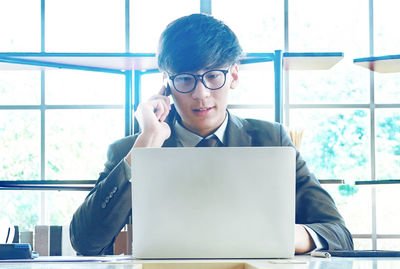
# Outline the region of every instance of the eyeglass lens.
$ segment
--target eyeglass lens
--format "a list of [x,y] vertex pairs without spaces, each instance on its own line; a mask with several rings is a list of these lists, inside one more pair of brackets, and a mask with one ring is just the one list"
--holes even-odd
[[[220,88],[224,85],[226,76],[224,72],[220,70],[210,70],[202,75],[202,81],[205,87],[209,89],[218,89]],[[192,91],[195,87],[197,78],[196,77],[195,75],[189,74],[183,73],[185,74],[180,74],[175,77],[173,81],[175,88],[179,91],[184,92],[188,92]],[[201,78],[197,79],[200,80],[201,82]]]

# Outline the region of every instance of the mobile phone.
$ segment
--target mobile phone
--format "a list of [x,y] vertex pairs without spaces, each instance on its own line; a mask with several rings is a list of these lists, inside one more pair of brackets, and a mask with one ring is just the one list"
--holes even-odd
[[169,96],[171,94],[171,90],[169,85],[167,81],[166,85],[166,89],[164,93],[165,96]]

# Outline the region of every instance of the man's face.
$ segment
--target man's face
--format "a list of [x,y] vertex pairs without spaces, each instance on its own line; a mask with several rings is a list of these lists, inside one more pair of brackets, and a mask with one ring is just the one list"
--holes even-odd
[[[205,87],[201,81],[198,81],[196,87],[192,92],[186,93],[181,93],[176,91],[170,80],[168,82],[171,89],[171,94],[176,108],[182,120],[182,124],[189,130],[201,136],[205,136],[217,129],[223,122],[225,118],[228,99],[228,93],[230,89],[236,88],[238,81],[238,67],[236,63],[230,67],[229,71],[226,75],[226,81],[223,87],[217,90],[211,90]],[[207,71],[209,71],[204,69],[192,74],[202,74]]]

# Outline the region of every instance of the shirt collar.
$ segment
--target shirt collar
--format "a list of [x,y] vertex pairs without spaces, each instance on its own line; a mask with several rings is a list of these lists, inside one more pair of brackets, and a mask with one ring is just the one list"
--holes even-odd
[[[203,137],[200,136],[192,132],[187,129],[177,120],[176,120],[174,125],[174,129],[176,134],[178,146],[185,147],[193,147],[197,145],[203,138]],[[206,137],[205,138],[209,138],[210,136],[215,135],[224,145],[224,135],[226,130],[228,119],[228,114],[227,112],[224,121],[216,131]]]

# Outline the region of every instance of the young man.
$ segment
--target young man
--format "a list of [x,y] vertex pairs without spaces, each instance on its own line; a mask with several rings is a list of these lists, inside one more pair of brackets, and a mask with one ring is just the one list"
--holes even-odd
[[[141,132],[132,136],[121,139],[110,146],[108,153],[108,159],[96,185],[74,215],[70,226],[71,242],[76,251],[83,255],[97,255],[107,253],[121,229],[126,224],[131,212],[131,187],[129,182],[131,162],[131,157],[136,147],[168,147],[195,146],[204,138],[212,137],[219,146],[293,146],[289,138],[280,124],[250,119],[241,119],[231,114],[227,109],[228,93],[238,85],[239,78],[238,59],[242,54],[242,50],[234,33],[222,22],[210,16],[199,14],[194,14],[179,19],[169,24],[162,34],[159,42],[158,57],[159,69],[163,72],[166,85],[162,87],[159,93],[146,102],[140,104],[135,114],[141,127]],[[309,171],[304,161],[297,151],[296,164],[296,212],[295,249],[297,253],[304,253],[316,248],[325,249],[353,249],[353,244],[351,236],[331,197],[320,186],[316,178]],[[172,98],[175,105],[170,105],[169,94]]]

